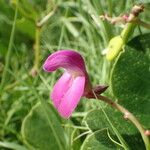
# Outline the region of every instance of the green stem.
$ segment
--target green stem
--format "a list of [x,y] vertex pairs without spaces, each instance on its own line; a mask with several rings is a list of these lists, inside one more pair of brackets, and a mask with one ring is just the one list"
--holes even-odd
[[121,36],[125,44],[127,43],[129,38],[132,34],[136,25],[133,23],[127,23],[126,27],[125,27],[121,33]]
[[112,5],[112,0],[107,0],[109,13],[110,18],[112,15],[112,11],[113,13],[112,8],[113,8]]
[[31,71],[31,73],[34,77],[36,75],[39,69],[40,57],[40,39],[41,27],[36,26],[35,37],[35,41],[34,52],[35,60],[34,58],[34,63],[33,67]]
[[145,144],[146,150],[150,150],[150,141],[147,135],[145,135],[145,131],[141,124],[140,123],[134,115],[125,108],[119,104],[106,97],[99,95],[97,95],[93,97],[96,97],[94,98],[101,100],[105,102],[109,105],[121,112],[123,113],[125,118],[128,119],[134,124],[141,134],[143,140]]
[[36,28],[36,34],[35,41],[36,39],[35,44],[35,60],[34,64],[36,69],[38,70],[39,66],[40,56],[40,32],[41,28],[37,27]]
[[33,76],[37,74],[39,68],[40,58],[40,42],[41,28],[48,22],[49,18],[53,15],[56,10],[57,7],[55,7],[53,11],[50,12],[45,16],[41,19],[42,20],[38,22],[37,20],[36,24],[35,39],[35,49],[34,47],[35,52],[35,56],[33,68],[32,67],[31,73]]
[[10,59],[11,55],[12,47],[14,39],[15,30],[16,22],[18,11],[18,0],[16,2],[16,6],[14,18],[13,24],[12,28],[9,42],[8,49],[5,61],[5,65],[4,70],[2,76],[2,78],[0,88],[0,96],[3,90],[4,85],[6,80],[7,72],[9,68]]

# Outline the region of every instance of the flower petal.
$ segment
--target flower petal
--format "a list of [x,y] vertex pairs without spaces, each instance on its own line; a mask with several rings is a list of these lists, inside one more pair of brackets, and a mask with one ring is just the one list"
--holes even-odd
[[72,113],[76,107],[80,99],[84,92],[85,82],[85,77],[83,76],[79,76],[77,77],[73,80],[72,85],[62,99],[60,104],[58,108],[58,111],[62,117],[67,118],[69,118]]
[[43,69],[46,71],[50,72],[54,71],[59,68],[61,67],[67,69],[67,70],[79,73],[81,74],[79,75],[83,75],[86,71],[84,61],[82,57],[78,52],[71,50],[62,50],[58,51],[50,55],[46,60],[43,66]]
[[58,107],[60,103],[62,98],[68,89],[69,89],[72,76],[71,78],[71,75],[68,73],[66,71],[56,83],[53,88],[53,90],[51,94],[51,98],[53,102],[55,107],[57,108]]

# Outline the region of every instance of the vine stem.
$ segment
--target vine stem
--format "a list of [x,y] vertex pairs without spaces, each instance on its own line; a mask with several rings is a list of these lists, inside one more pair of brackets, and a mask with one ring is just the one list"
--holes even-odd
[[105,102],[112,107],[116,109],[122,113],[124,114],[124,118],[129,120],[134,124],[141,134],[142,137],[145,144],[146,150],[150,150],[150,142],[149,138],[145,133],[145,129],[143,127],[134,115],[125,108],[119,104],[104,96],[96,94],[93,94],[93,98],[95,98],[101,100]]
[[40,46],[40,34],[41,28],[37,27],[36,26],[36,29],[35,40],[36,38],[35,43],[35,63],[34,64],[36,69],[38,69],[39,65],[40,55],[39,56]]
[[34,52],[35,56],[33,68],[31,70],[31,75],[34,76],[38,73],[40,60],[40,45],[41,31],[43,26],[47,23],[49,19],[55,12],[57,7],[55,7],[53,11],[50,12],[39,21],[37,20],[35,23],[36,26],[35,31],[35,39]]

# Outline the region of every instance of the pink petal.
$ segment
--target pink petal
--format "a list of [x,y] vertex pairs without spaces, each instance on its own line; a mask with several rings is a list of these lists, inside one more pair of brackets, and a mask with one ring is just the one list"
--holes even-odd
[[46,71],[50,72],[54,71],[59,68],[61,67],[67,69],[67,70],[75,72],[81,74],[79,75],[83,75],[86,71],[84,61],[82,57],[78,52],[71,50],[62,50],[58,51],[50,55],[46,60],[43,66],[43,69]]
[[84,92],[85,82],[85,77],[83,76],[79,76],[77,77],[73,80],[72,85],[64,96],[61,100],[61,102],[58,108],[58,111],[62,117],[67,118],[69,118],[72,113],[76,107],[79,102],[80,99]]
[[58,107],[60,103],[62,98],[68,89],[69,89],[72,76],[71,78],[71,75],[68,73],[66,71],[56,83],[53,88],[53,90],[51,94],[51,98],[53,102],[55,107],[57,108]]

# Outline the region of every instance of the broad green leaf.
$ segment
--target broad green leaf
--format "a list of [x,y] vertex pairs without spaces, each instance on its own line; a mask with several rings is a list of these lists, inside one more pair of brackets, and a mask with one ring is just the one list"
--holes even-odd
[[136,37],[128,43],[128,45],[137,50],[143,51],[145,53],[150,57],[150,33],[148,33],[141,36],[138,36]]
[[89,135],[88,135],[83,144],[81,148],[81,150],[115,150],[119,149],[121,150],[121,147],[120,146],[116,146],[109,138],[108,136],[107,129],[103,129],[105,130],[100,130],[93,133]]
[[[150,120],[149,112],[150,100],[150,70],[149,72],[150,66],[150,58],[147,54],[147,53],[150,49],[149,45],[144,43],[145,39],[148,43],[148,38],[143,38],[148,36],[146,36],[142,37],[133,39],[134,40],[129,43],[133,43],[130,45],[133,45],[134,42],[140,44],[138,45],[142,45],[139,47],[143,47],[144,51],[141,51],[141,49],[138,49],[132,48],[128,46],[125,48],[125,52],[122,52],[122,53],[117,60],[114,65],[111,76],[111,88],[112,92],[117,99],[118,99],[118,103],[119,103],[128,109],[133,113],[138,116],[144,125],[149,128],[150,126],[150,122],[147,120]],[[141,41],[138,39],[142,39]],[[135,45],[131,47],[135,47]],[[138,48],[137,45],[136,48]]]
[[[113,125],[118,131],[121,135],[125,141],[132,150],[134,150],[134,147],[136,150],[140,150],[145,147],[144,146],[142,139],[139,132],[132,123],[124,119],[122,114],[119,112],[113,109],[108,107],[105,108],[105,111],[110,120]],[[95,109],[88,113],[86,117],[85,116],[84,121],[93,132],[105,129],[107,128],[108,130],[113,136],[112,136],[115,141],[118,142],[118,141],[117,137],[113,131],[111,126],[107,120],[105,115],[103,113],[101,109]]]
[[[66,143],[66,139],[65,135],[64,130],[61,125],[61,121],[57,114],[55,112],[52,106],[48,103],[47,102],[46,108],[43,108],[41,104],[38,104],[34,107],[32,109],[28,115],[26,117],[22,125],[22,134],[24,142],[25,142],[30,149],[39,150],[43,150],[54,149],[61,150],[65,149],[67,145]],[[45,111],[46,109],[47,113],[46,115]],[[46,118],[49,117],[49,119]]]

